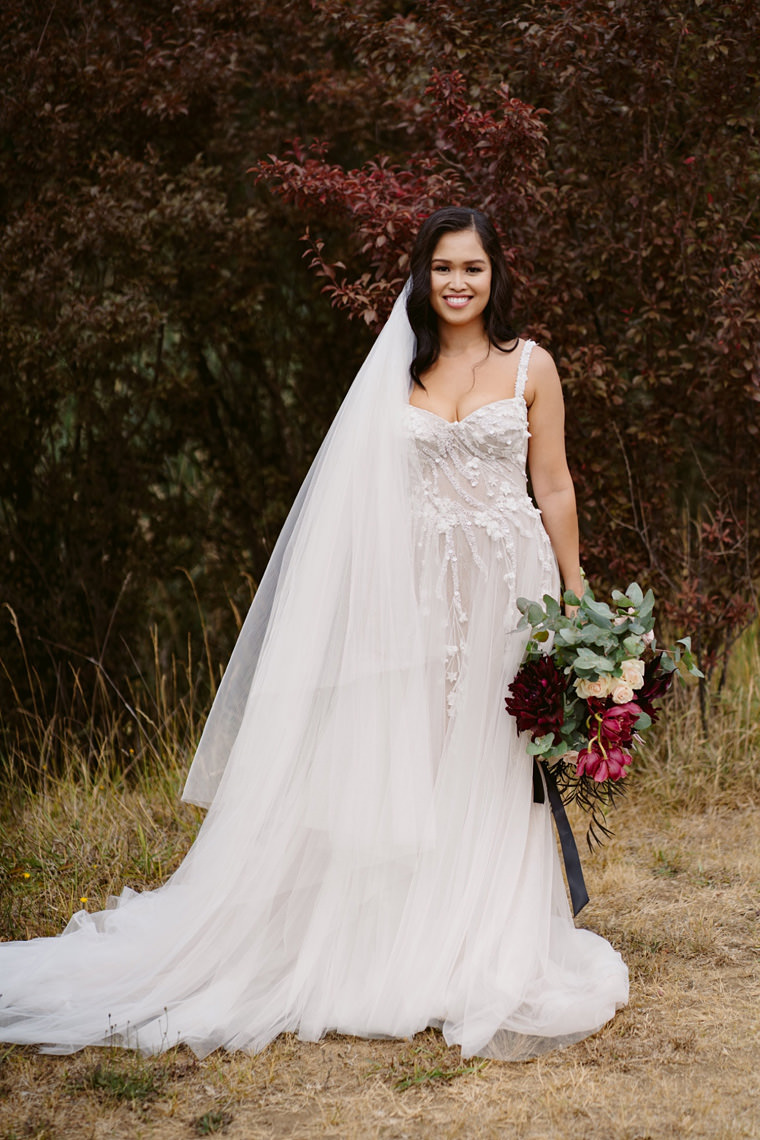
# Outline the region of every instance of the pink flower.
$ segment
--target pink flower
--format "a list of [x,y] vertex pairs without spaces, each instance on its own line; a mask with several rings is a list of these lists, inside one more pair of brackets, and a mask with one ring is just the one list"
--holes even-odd
[[621,779],[626,775],[626,768],[631,762],[631,756],[618,745],[614,744],[606,747],[603,752],[601,746],[597,740],[592,740],[586,749],[579,754],[575,775],[580,776],[585,774],[592,777],[594,781],[600,783],[608,779],[614,781]]
[[575,682],[575,687],[579,697],[583,699],[594,698],[603,698],[610,694],[611,689],[615,683],[615,679],[608,677],[601,677],[593,679],[578,678]]
[[633,702],[621,705],[614,705],[604,710],[599,721],[599,741],[605,745],[617,745],[627,748],[631,746],[634,728],[636,722],[641,712],[639,705]]
[[623,681],[635,690],[641,688],[644,682],[645,666],[644,662],[639,659],[626,659],[621,664],[621,673]]
[[634,691],[633,687],[622,679],[618,679],[615,683],[610,692],[613,702],[619,705],[627,704],[632,701],[634,695]]

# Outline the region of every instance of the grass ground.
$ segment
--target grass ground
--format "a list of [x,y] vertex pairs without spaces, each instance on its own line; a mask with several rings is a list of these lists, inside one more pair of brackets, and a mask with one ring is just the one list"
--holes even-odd
[[[648,1140],[687,1137],[729,1140],[760,1136],[760,838],[756,816],[760,739],[755,648],[713,717],[709,739],[702,733],[693,701],[671,717],[616,815],[614,840],[584,862],[592,902],[577,921],[606,936],[623,953],[631,972],[631,1004],[597,1035],[568,1049],[525,1064],[465,1061],[432,1030],[407,1041],[367,1041],[335,1036],[315,1045],[281,1037],[259,1056],[215,1054],[200,1062],[182,1047],[155,1059],[116,1050],[89,1049],[70,1057],[39,1056],[31,1049],[0,1046],[0,1140],[54,1140],[71,1137],[175,1139],[217,1134],[254,1140],[327,1137],[366,1140],[517,1137],[533,1140]],[[145,774],[129,786],[73,764],[65,776],[35,792],[9,788],[0,817],[0,931],[4,938],[56,933],[80,904],[96,910],[126,883],[139,889],[157,884],[177,865],[195,830],[200,814],[176,804],[180,765]]]

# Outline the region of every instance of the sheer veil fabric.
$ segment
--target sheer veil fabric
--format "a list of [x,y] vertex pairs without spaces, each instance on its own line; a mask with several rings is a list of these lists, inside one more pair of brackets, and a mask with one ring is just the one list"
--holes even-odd
[[151,1053],[184,1041],[201,1057],[216,1048],[259,1050],[283,1030],[314,1041],[330,1030],[367,1036],[408,1036],[432,1024],[469,1054],[522,1060],[598,1030],[627,999],[627,972],[619,956],[602,938],[572,925],[547,807],[531,803],[531,761],[502,706],[505,688],[520,663],[525,636],[517,631],[516,596],[558,587],[552,551],[523,483],[528,418],[520,392],[456,426],[409,407],[409,370],[414,344],[403,293],[344,401],[289,516],[234,650],[188,776],[183,798],[210,808],[192,849],[168,883],[150,893],[123,892],[103,913],[77,912],[60,937],[0,943],[0,1039],[67,1053],[91,1044],[125,1044]]

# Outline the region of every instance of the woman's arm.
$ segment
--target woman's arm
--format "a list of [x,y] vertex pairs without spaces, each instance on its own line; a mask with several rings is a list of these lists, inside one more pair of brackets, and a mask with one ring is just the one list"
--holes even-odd
[[564,403],[559,377],[551,355],[537,346],[531,355],[525,395],[531,436],[528,454],[528,463],[533,493],[557,559],[564,589],[571,589],[580,597],[583,591],[579,557],[578,523],[574,488],[566,458],[564,434]]

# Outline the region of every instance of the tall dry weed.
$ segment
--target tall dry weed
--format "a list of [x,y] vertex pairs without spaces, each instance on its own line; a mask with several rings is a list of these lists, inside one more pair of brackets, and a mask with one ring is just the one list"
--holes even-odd
[[[69,661],[54,693],[50,693],[31,664],[16,614],[6,605],[25,667],[23,677],[13,676],[6,663],[0,659],[0,672],[11,695],[14,708],[6,708],[0,722],[0,789],[45,789],[51,779],[80,778],[85,781],[102,779],[103,774],[128,780],[141,773],[161,777],[168,768],[185,765],[199,739],[207,711],[223,672],[223,663],[213,659],[211,631],[198,602],[202,649],[200,662],[194,653],[192,638],[188,635],[184,657],[168,654],[160,644],[156,627],[151,630],[147,669],[133,656],[133,678],[119,683],[110,676],[99,659],[84,658],[78,666]],[[239,630],[242,616],[231,600],[234,619]]]
[[698,688],[695,684],[676,684],[669,699],[664,703],[659,720],[637,762],[637,795],[653,795],[668,808],[700,809],[709,806],[729,806],[755,801],[760,787],[760,628],[756,626],[744,633],[734,650],[725,684],[710,693],[706,717],[702,716]]

